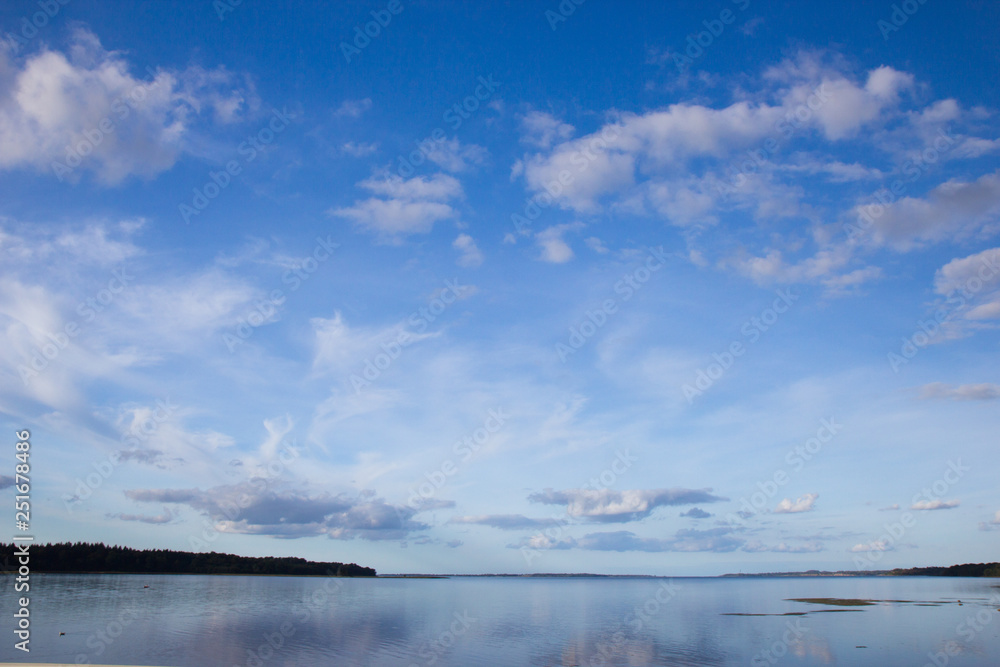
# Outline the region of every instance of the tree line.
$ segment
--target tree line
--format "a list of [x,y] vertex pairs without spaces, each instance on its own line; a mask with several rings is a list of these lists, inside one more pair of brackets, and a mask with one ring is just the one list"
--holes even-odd
[[902,576],[944,576],[967,577],[1000,577],[1000,563],[990,563],[962,564],[945,567],[933,567],[899,568],[891,570],[888,574]]
[[[160,549],[139,550],[121,546],[109,546],[102,543],[68,542],[30,546],[30,566],[32,572],[69,573],[212,574],[277,575],[356,577],[375,577],[377,572],[373,568],[337,562],[316,562],[294,557],[248,557],[214,552],[198,553]],[[13,552],[13,544],[2,544],[3,554],[8,555]],[[18,566],[7,557],[4,564],[13,563],[5,571],[16,572]]]

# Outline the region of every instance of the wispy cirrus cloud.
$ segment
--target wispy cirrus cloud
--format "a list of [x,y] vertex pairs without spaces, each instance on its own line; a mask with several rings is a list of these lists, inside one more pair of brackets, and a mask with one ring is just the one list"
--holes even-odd
[[950,385],[938,382],[925,385],[920,388],[920,399],[947,399],[965,401],[983,401],[1000,399],[1000,385],[989,383]]
[[448,523],[476,525],[483,525],[504,530],[547,528],[564,524],[557,519],[538,519],[516,514],[500,515],[455,516],[450,519]]
[[744,540],[731,535],[732,530],[728,528],[716,528],[705,530],[681,529],[671,538],[641,537],[630,531],[621,531],[590,533],[580,538],[570,537],[556,540],[539,535],[508,546],[514,548],[523,548],[555,550],[577,549],[590,551],[641,552],[707,552],[728,553],[736,550],[744,544]]

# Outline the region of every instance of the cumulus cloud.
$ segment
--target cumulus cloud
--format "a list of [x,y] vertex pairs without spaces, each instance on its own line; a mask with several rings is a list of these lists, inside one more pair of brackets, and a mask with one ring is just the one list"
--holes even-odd
[[76,179],[82,171],[91,171],[102,184],[114,185],[131,176],[150,178],[172,167],[186,149],[192,132],[199,119],[223,125],[242,119],[257,103],[251,86],[223,68],[208,70],[194,66],[179,72],[160,70],[136,78],[121,53],[105,50],[91,31],[77,30],[67,53],[46,49],[18,59],[0,49],[0,168],[30,167],[42,171],[51,171],[60,178]]
[[681,517],[687,517],[697,519],[709,518],[714,515],[701,509],[696,507],[693,507],[687,511],[680,514]]
[[[794,110],[805,104],[813,112],[810,122],[816,125],[828,140],[839,140],[855,135],[862,127],[879,121],[900,102],[900,94],[914,87],[914,76],[884,65],[869,71],[863,82],[854,80],[844,73],[838,64],[830,63],[822,52],[803,51],[766,71],[765,78],[788,86],[782,95],[784,109]],[[816,95],[818,90],[818,97],[813,97],[814,103],[809,105],[810,96]]]
[[457,263],[461,266],[468,268],[474,268],[480,266],[483,261],[483,256],[474,239],[470,235],[462,233],[452,243],[453,248],[459,251],[460,255]]
[[668,489],[634,490],[616,491],[608,489],[595,490],[585,489],[571,489],[563,491],[548,489],[542,492],[532,494],[528,497],[528,501],[545,504],[565,505],[567,514],[575,518],[582,518],[597,522],[626,522],[638,520],[648,516],[658,507],[717,502],[727,499],[711,494],[712,489],[699,489],[672,488]]
[[969,327],[980,321],[1000,319],[1000,248],[990,248],[966,257],[953,259],[936,272],[934,284],[936,292],[942,296],[959,298],[967,308],[960,316]]
[[878,244],[884,244],[898,251],[908,251],[930,243],[959,236],[968,236],[982,229],[988,223],[995,222],[1000,211],[1000,170],[983,176],[974,181],[950,180],[934,188],[924,197],[902,197],[881,209],[881,216],[868,215],[871,204],[859,205],[853,212],[853,217],[868,216],[872,221],[872,240]]
[[[562,206],[584,212],[599,208],[598,201],[604,195],[627,192],[644,175],[654,181],[666,174],[677,178],[692,160],[703,158],[726,159],[742,151],[756,147],[767,138],[782,137],[784,125],[802,109],[810,111],[804,126],[818,129],[831,142],[855,135],[861,128],[886,118],[899,102],[901,93],[913,87],[913,76],[885,66],[869,71],[862,81],[855,81],[831,65],[824,64],[816,54],[804,53],[765,72],[764,80],[776,88],[772,94],[779,104],[762,103],[751,94],[721,109],[692,103],[679,103],[641,114],[622,113],[591,134],[559,143],[556,139],[554,119],[545,115],[531,115],[538,147],[554,144],[550,150],[525,158],[522,171],[530,191],[549,191]],[[649,190],[660,197],[654,208],[685,212],[676,217],[682,225],[695,214],[711,210],[711,196],[692,189]],[[840,165],[829,170],[833,179],[852,179],[869,175],[860,165]]]
[[950,500],[946,501],[941,499],[934,499],[936,500],[924,501],[920,501],[913,504],[910,508],[912,510],[920,510],[927,511],[952,509],[957,507],[960,505],[960,501],[956,500]]
[[1000,248],[990,248],[966,257],[953,259],[936,272],[934,283],[935,290],[938,294],[947,295],[957,290],[970,290],[975,285],[975,281],[983,282],[995,280],[1000,272]]
[[423,176],[406,179],[393,175],[384,175],[367,179],[358,185],[380,196],[358,201],[351,206],[332,209],[327,212],[331,215],[349,220],[360,230],[375,233],[381,242],[399,243],[405,235],[429,233],[436,221],[453,218],[457,213],[448,202],[463,197],[461,185],[455,178],[445,174],[436,174],[428,178]]
[[968,384],[953,386],[938,382],[922,386],[919,397],[925,399],[977,400],[995,400],[1000,398],[1000,385],[988,383]]
[[306,537],[324,534],[333,539],[361,539],[370,540],[403,539],[413,532],[424,530],[428,525],[413,520],[413,516],[424,509],[389,504],[370,493],[362,493],[355,497],[272,488],[265,479],[257,478],[241,484],[214,487],[207,490],[187,489],[142,489],[125,491],[126,497],[137,502],[154,502],[164,504],[182,504],[200,512],[214,522],[216,531],[228,533],[266,535],[288,538]]
[[573,250],[563,238],[566,233],[582,229],[584,225],[580,221],[552,226],[537,233],[535,239],[541,251],[539,258],[543,261],[551,263],[564,263],[570,261],[574,256]]
[[814,504],[819,495],[811,492],[799,497],[794,503],[791,499],[782,499],[774,510],[775,513],[798,513],[810,511],[814,510]]

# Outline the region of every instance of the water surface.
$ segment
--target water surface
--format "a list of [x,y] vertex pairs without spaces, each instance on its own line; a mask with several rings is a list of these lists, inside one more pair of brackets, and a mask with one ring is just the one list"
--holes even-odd
[[[294,577],[139,575],[40,575],[31,579],[32,653],[14,650],[11,631],[0,648],[0,660],[77,664],[104,663],[185,667],[359,665],[383,666],[504,665],[928,665],[1000,665],[1000,579],[906,577],[721,579],[715,578],[566,578],[330,579]],[[883,601],[861,606],[794,601],[790,598],[829,598]],[[12,585],[3,586],[2,609],[16,609]]]

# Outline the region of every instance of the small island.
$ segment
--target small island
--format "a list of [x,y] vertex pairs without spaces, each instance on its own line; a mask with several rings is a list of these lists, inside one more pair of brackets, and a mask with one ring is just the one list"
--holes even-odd
[[[140,550],[119,546],[110,546],[100,543],[66,543],[31,545],[30,550],[32,572],[47,573],[76,573],[264,575],[353,577],[376,577],[376,569],[337,562],[316,562],[294,557],[248,557],[214,552],[198,553],[160,549],[152,550]],[[3,553],[10,554],[13,548],[12,544],[2,544]],[[16,570],[16,565],[10,566],[6,560],[4,570]]]

